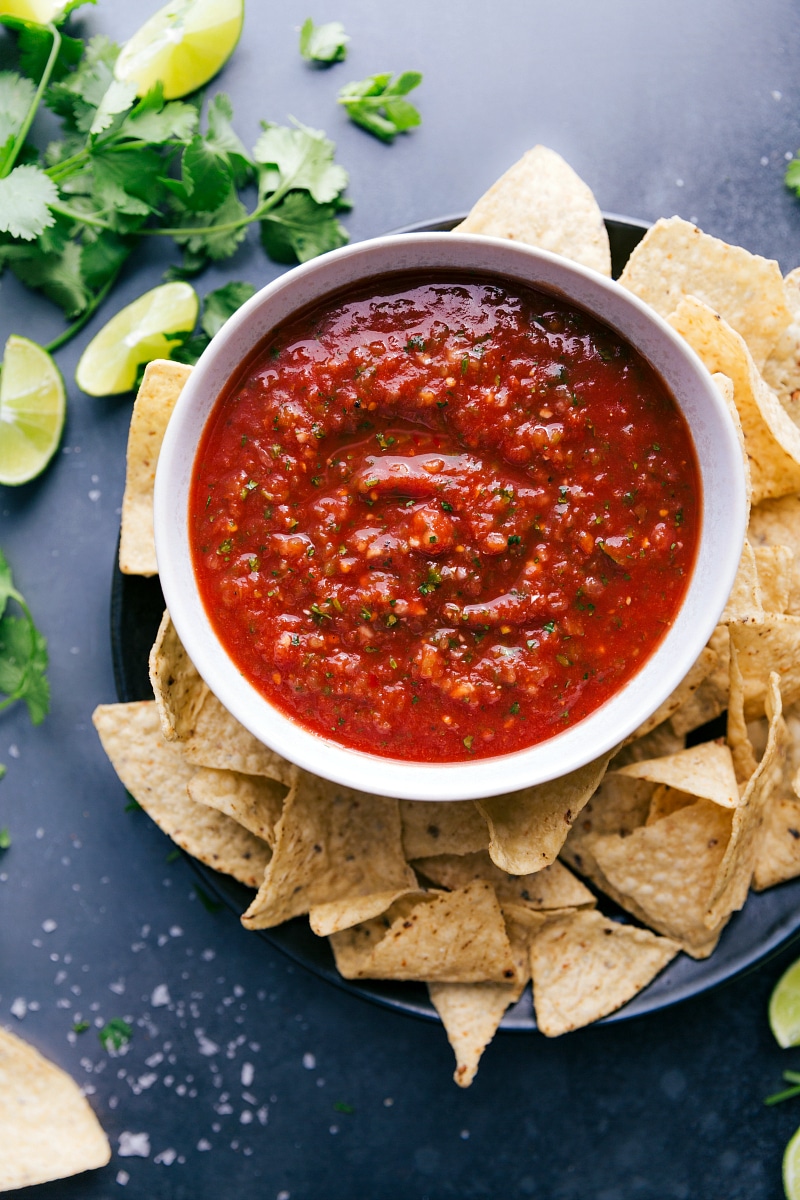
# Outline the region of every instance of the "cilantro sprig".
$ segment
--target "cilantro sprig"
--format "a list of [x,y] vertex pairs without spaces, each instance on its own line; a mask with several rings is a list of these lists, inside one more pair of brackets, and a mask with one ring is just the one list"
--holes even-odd
[[[12,573],[4,554],[0,549],[0,713],[20,699],[26,704],[32,723],[36,726],[43,721],[49,709],[50,694],[46,672],[48,661],[46,641],[37,628],[24,597],[14,586]],[[7,611],[10,602],[16,603],[22,615],[16,616]]]
[[343,61],[346,56],[349,38],[340,22],[332,22],[316,26],[310,16],[303,24],[300,31],[299,47],[301,56],[307,61],[326,65]]
[[[36,26],[8,17],[0,19],[17,33],[18,71],[0,71],[0,271],[7,266],[23,283],[46,294],[74,323],[48,347],[51,351],[74,335],[101,303],[129,256],[145,237],[169,238],[182,250],[182,262],[168,273],[173,277],[194,275],[209,263],[231,257],[253,224],[259,227],[264,250],[278,262],[304,261],[348,241],[337,216],[351,207],[343,195],[349,176],[334,160],[335,147],[322,133],[298,123],[288,128],[265,122],[253,151],[248,151],[233,128],[233,108],[226,94],[217,94],[203,107],[201,97],[165,102],[160,84],[138,100],[132,86],[113,78],[119,47],[101,35],[85,41],[67,35],[54,25]],[[32,121],[42,103],[61,121],[61,137],[41,151],[28,140]]]
[[393,79],[391,72],[372,75],[361,81],[349,83],[339,91],[338,102],[343,105],[352,121],[385,142],[392,142],[395,136],[421,124],[420,113],[405,97],[421,83],[423,77],[419,72],[407,71]]

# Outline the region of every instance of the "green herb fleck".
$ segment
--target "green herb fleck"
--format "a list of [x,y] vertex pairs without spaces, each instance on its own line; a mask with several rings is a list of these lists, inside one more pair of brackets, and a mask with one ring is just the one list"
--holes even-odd
[[106,1051],[118,1051],[130,1041],[133,1033],[131,1025],[121,1018],[112,1018],[98,1033],[98,1038]]
[[421,83],[423,77],[419,72],[409,71],[401,74],[393,81],[391,72],[377,74],[347,85],[339,93],[338,102],[344,106],[351,120],[381,140],[391,142],[398,133],[406,132],[421,123],[419,112],[405,97]]

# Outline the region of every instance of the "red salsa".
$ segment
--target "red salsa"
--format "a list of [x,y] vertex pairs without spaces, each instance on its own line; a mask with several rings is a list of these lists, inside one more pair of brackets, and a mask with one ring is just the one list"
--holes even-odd
[[595,710],[635,673],[662,639],[684,596],[699,536],[699,477],[690,435],[677,406],[651,368],[624,340],[587,314],[544,293],[459,275],[423,280],[401,276],[381,280],[380,288],[332,297],[280,328],[246,365],[216,403],[198,450],[189,502],[195,576],[210,620],[239,669],[263,695],[302,726],[346,745],[397,759],[435,762],[494,756],[519,750],[560,732]]

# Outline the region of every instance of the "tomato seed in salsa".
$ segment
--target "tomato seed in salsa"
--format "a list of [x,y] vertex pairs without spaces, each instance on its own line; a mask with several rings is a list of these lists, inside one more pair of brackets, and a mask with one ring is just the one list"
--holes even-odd
[[661,641],[684,596],[698,541],[700,483],[689,431],[673,399],[645,360],[614,332],[576,308],[536,291],[458,276],[383,279],[370,290],[330,298],[277,330],[215,403],[197,454],[189,503],[195,575],[211,623],[239,669],[266,698],[306,728],[350,747],[405,760],[441,762],[507,754],[555,735],[597,709],[633,675]]

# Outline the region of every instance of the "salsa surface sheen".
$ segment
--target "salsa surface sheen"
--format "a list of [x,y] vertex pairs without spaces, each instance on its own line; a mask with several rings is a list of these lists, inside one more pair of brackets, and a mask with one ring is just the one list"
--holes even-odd
[[425,280],[397,276],[326,301],[276,331],[219,398],[203,432],[188,505],[195,575],[208,616],[236,665],[260,692],[299,724],[350,747],[409,761],[452,761],[510,753],[555,735],[594,711],[631,677],[659,644],[684,596],[699,537],[700,482],[690,435],[674,401],[647,363],[622,338],[581,311],[538,291],[453,275]]

